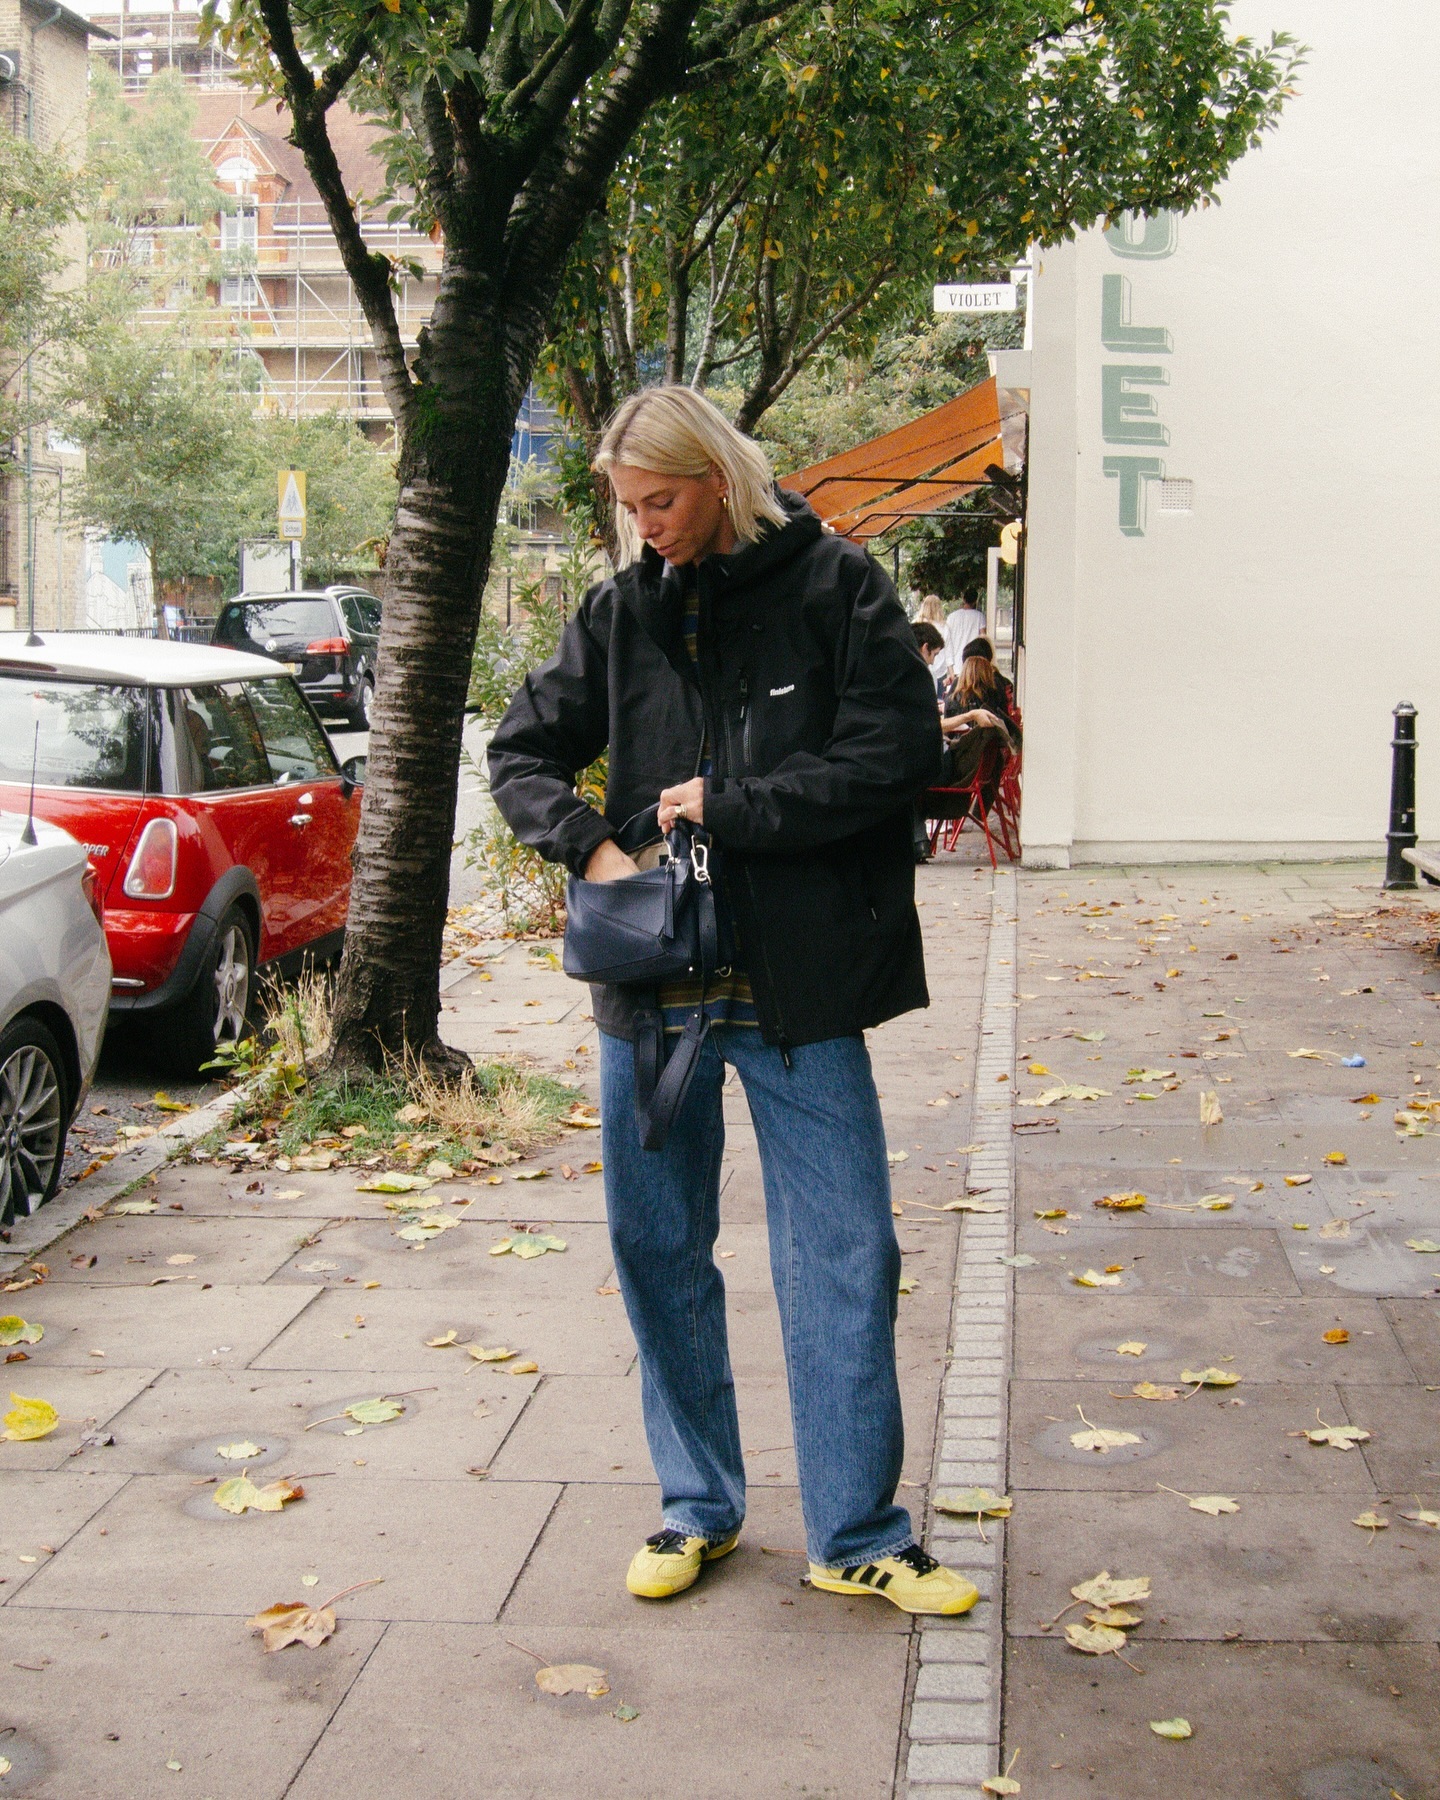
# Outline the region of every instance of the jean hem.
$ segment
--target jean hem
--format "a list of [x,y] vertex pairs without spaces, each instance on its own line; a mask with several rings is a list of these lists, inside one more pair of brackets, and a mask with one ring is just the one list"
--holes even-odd
[[887,1557],[895,1556],[910,1548],[919,1545],[913,1530],[902,1539],[885,1548],[868,1552],[838,1563],[829,1563],[817,1562],[815,1566],[841,1569],[858,1568]]
[[709,1543],[720,1543],[739,1533],[743,1527],[743,1519],[732,1526],[718,1532],[699,1527],[689,1522],[677,1521],[666,1515],[662,1520],[662,1529],[678,1531],[686,1536],[703,1538]]

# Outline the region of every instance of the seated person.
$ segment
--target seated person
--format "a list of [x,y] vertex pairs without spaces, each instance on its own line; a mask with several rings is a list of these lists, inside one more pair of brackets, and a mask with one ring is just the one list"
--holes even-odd
[[1020,731],[1013,715],[1013,686],[995,669],[990,642],[982,637],[971,640],[954,687],[943,703],[942,730],[946,739],[947,784],[968,787],[990,752],[998,748],[1001,754],[983,790],[986,807],[993,806],[1004,758],[1019,748]]

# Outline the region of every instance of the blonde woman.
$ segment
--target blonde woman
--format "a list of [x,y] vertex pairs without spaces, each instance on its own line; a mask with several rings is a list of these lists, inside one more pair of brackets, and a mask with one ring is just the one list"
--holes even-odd
[[[863,1030],[928,1001],[913,887],[910,806],[940,765],[940,730],[932,683],[886,574],[861,548],[824,532],[808,504],[775,488],[764,454],[691,389],[661,386],[627,400],[606,430],[597,460],[614,491],[623,567],[587,594],[553,658],[528,676],[491,742],[492,795],[520,838],[590,881],[623,880],[636,871],[634,817],[649,810],[651,838],[684,818],[707,839],[729,961],[704,988],[594,988],[601,1054],[604,1181],[618,1279],[639,1349],[645,1426],[663,1501],[660,1528],[634,1555],[626,1580],[632,1594],[661,1600],[692,1586],[704,1564],[735,1549],[745,1511],[745,1476],[727,1345],[724,1285],[716,1260],[726,1064],[740,1073],[758,1140],[813,1585],[830,1592],[879,1595],[914,1613],[961,1613],[977,1599],[975,1587],[918,1548],[909,1514],[894,1502],[904,1448],[893,1336],[900,1260],[893,1227],[886,1146]],[[672,1056],[699,1037],[692,1076],[662,1149],[644,1149],[635,1104],[661,1039]],[[608,783],[603,813],[577,797],[574,777],[608,747]]]

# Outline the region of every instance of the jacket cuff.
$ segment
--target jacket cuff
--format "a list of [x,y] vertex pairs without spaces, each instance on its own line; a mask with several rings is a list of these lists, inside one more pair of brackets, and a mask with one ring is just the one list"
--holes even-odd
[[732,783],[728,785],[724,779],[706,775],[703,805],[704,828],[722,841],[736,838],[738,828],[743,828],[745,808],[741,794]]
[[603,815],[591,808],[587,808],[584,814],[576,819],[574,826],[567,829],[563,852],[563,861],[572,874],[581,879],[589,858],[602,843],[615,837],[614,829]]

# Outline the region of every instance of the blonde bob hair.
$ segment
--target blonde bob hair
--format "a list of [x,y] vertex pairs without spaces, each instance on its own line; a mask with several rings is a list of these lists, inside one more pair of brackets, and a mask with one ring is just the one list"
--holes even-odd
[[[726,485],[726,505],[733,528],[741,545],[759,539],[765,524],[783,526],[788,519],[774,491],[774,479],[768,458],[759,446],[736,430],[711,402],[687,386],[663,385],[648,388],[626,400],[613,415],[602,438],[593,466],[607,475],[619,464],[671,476],[702,477],[718,470]],[[617,502],[615,516],[620,565],[635,561],[643,546],[630,515]]]

